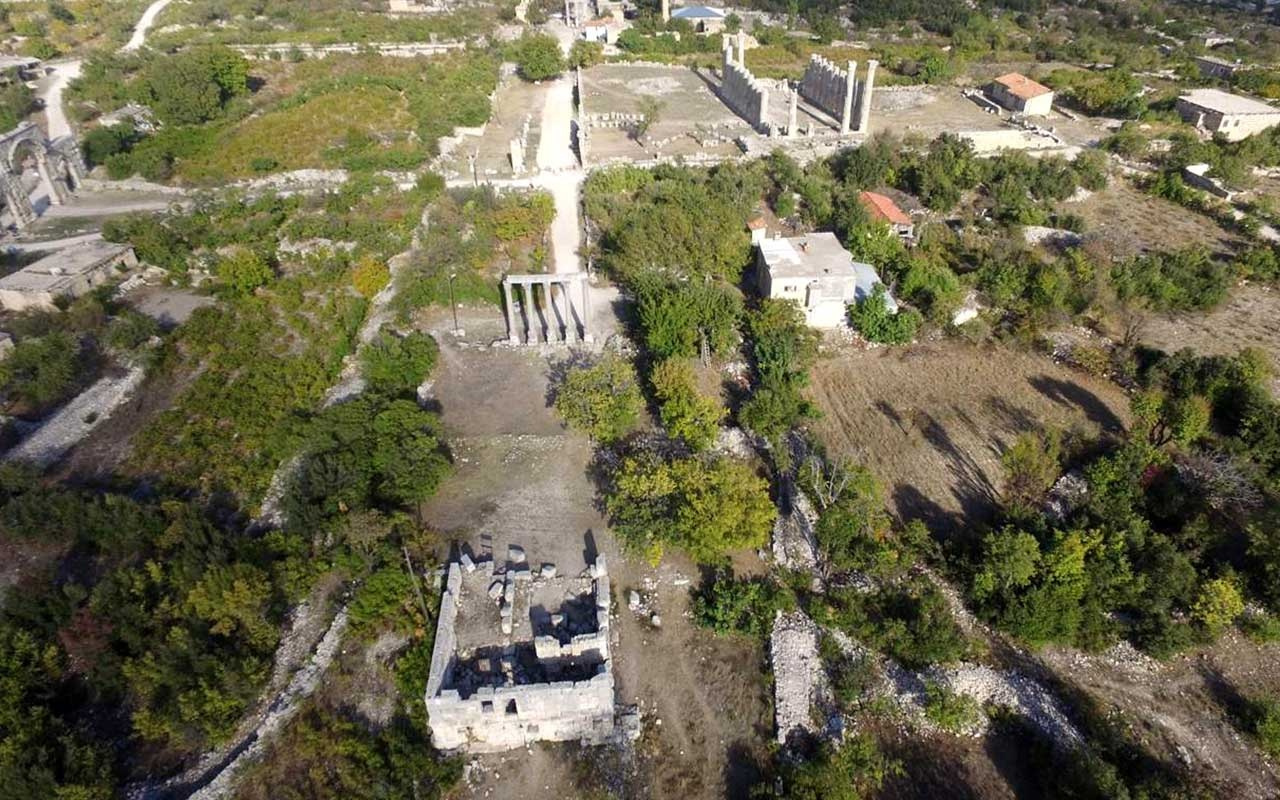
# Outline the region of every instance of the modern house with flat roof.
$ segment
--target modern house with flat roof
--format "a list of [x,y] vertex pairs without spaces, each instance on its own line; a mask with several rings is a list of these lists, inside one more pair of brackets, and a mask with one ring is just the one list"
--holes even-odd
[[13,311],[21,311],[34,308],[53,309],[58,297],[78,297],[116,277],[121,270],[136,266],[138,262],[132,248],[127,245],[97,241],[80,244],[51,254],[0,279],[0,307]]
[[1280,123],[1280,109],[1258,100],[1215,89],[1195,89],[1183,95],[1177,100],[1176,108],[1183,120],[1209,133],[1222,136],[1229,141],[1238,141],[1274,126]]
[[[870,296],[875,286],[882,283],[874,268],[868,264],[855,261],[832,232],[817,232],[795,237],[757,238],[757,285],[763,297],[795,301],[804,312],[807,324],[817,328],[837,328],[846,322],[848,305]],[[893,298],[885,295],[890,309],[896,312],[897,305]]]
[[1051,111],[1054,94],[1053,90],[1019,73],[1009,73],[996,78],[988,87],[988,94],[996,102],[1008,110],[1028,116],[1047,116]]
[[1234,76],[1236,72],[1243,68],[1242,63],[1238,60],[1234,62],[1212,56],[1195,56],[1194,61],[1202,77],[1227,80]]

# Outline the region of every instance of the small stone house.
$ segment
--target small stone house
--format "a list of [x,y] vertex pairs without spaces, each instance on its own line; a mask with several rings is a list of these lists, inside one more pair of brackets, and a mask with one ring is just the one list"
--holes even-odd
[[874,192],[864,191],[859,194],[859,199],[873,221],[886,223],[901,239],[908,242],[913,241],[914,233],[914,225],[912,220],[890,197]]
[[131,246],[95,241],[74,246],[47,256],[0,279],[0,307],[14,312],[35,308],[54,309],[56,300],[61,297],[76,298],[121,275],[123,271],[137,266],[138,261]]
[[670,15],[672,20],[686,20],[691,24],[696,32],[710,34],[721,33],[724,29],[727,15],[723,9],[705,6],[685,6],[673,10]]
[[1232,78],[1242,67],[1241,61],[1231,61],[1211,56],[1195,56],[1194,61],[1201,76],[1207,78],[1215,78],[1225,80]]
[[988,93],[992,100],[1010,111],[1028,116],[1044,116],[1050,114],[1054,95],[1053,90],[1019,73],[1009,73],[995,79],[988,87]]
[[[791,300],[800,306],[809,325],[816,328],[837,328],[846,323],[848,305],[870,296],[875,286],[882,283],[874,268],[868,264],[855,261],[832,232],[818,232],[794,237],[760,238],[757,243],[757,284],[762,297]],[[891,296],[886,296],[890,309],[896,312],[898,306]]]

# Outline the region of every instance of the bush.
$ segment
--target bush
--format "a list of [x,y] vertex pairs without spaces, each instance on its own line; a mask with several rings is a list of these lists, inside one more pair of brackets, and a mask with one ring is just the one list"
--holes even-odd
[[389,266],[383,261],[370,257],[361,260],[354,268],[352,272],[352,283],[357,292],[366,298],[371,299],[389,284],[391,276]]
[[73,387],[79,370],[79,344],[70,333],[56,331],[43,336],[19,341],[10,354],[0,365],[0,387],[8,394],[37,407],[49,406],[65,398]]
[[238,294],[248,294],[270,282],[274,278],[274,273],[269,264],[256,252],[246,249],[238,249],[233,253],[220,259],[217,266],[217,276],[223,284]]
[[706,283],[670,283],[663,281],[644,281],[638,291],[638,313],[646,347],[658,359],[698,357],[704,350],[720,355],[728,355],[737,342],[737,324],[742,312],[741,295],[729,287]]
[[936,683],[927,683],[924,712],[927,719],[943,731],[954,734],[962,734],[975,728],[980,722],[982,712],[976,700],[969,696],[956,693]]
[[1254,732],[1262,749],[1273,758],[1280,758],[1280,701],[1272,699],[1255,704],[1255,711]]
[[850,322],[866,340],[873,342],[897,345],[910,343],[914,338],[921,321],[920,315],[914,311],[908,310],[895,313],[890,310],[887,303],[887,292],[882,283],[874,287],[871,295],[850,306],[849,313]]
[[585,69],[603,62],[604,60],[603,45],[598,42],[591,42],[584,40],[576,40],[571,47],[568,60],[571,67]]
[[438,345],[429,335],[414,331],[401,337],[385,329],[362,353],[362,374],[370,390],[389,396],[413,394],[434,368],[438,357]]
[[621,357],[609,354],[593,365],[571,367],[555,391],[554,407],[569,426],[585,432],[594,439],[603,443],[613,442],[629,433],[637,424],[643,403],[633,366]]
[[735,578],[731,569],[721,569],[708,579],[692,597],[692,611],[695,622],[722,635],[738,634],[754,637],[764,637],[771,631],[775,613],[786,608],[789,603],[782,589],[768,577],[748,578]]
[[719,429],[719,425],[727,411],[714,399],[703,396],[697,389],[694,368],[685,360],[669,359],[654,366],[650,377],[660,406],[661,420],[669,435],[682,440],[694,451],[705,450],[715,442]]
[[515,45],[516,51],[515,59],[520,76],[529,81],[541,81],[557,77],[564,71],[565,65],[558,41],[550,35],[526,33]]

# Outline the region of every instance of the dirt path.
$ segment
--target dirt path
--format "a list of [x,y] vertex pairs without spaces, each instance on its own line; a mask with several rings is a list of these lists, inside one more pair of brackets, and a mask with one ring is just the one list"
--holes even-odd
[[147,32],[154,23],[159,14],[172,0],[155,0],[145,11],[134,29],[131,37],[125,45],[121,48],[121,52],[129,52],[138,50],[144,45]]
[[46,132],[50,140],[73,134],[74,132],[66,116],[62,96],[69,82],[80,75],[82,61],[73,60],[61,62],[47,63],[44,67],[52,69],[53,73],[39,82],[36,95],[43,102],[46,121]]

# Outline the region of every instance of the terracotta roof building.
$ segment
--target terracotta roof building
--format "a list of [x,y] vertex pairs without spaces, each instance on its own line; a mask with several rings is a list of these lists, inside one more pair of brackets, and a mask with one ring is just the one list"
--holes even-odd
[[869,191],[864,191],[859,194],[859,199],[866,209],[873,220],[887,223],[896,230],[902,227],[911,228],[913,224],[911,218],[890,198],[884,195]]
[[989,85],[988,92],[992,99],[1008,110],[1027,115],[1046,115],[1050,112],[1054,94],[1053,90],[1019,73],[1008,73],[997,78]]

